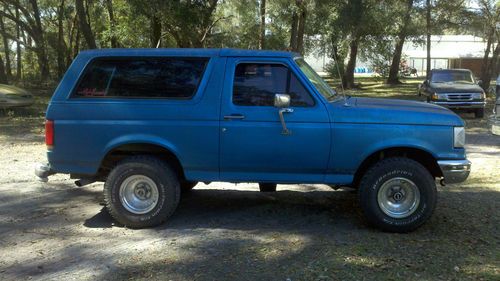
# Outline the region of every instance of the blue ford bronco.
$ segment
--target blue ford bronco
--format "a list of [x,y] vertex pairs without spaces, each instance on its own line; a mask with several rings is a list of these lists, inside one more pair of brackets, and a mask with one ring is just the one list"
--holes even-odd
[[46,138],[48,163],[36,168],[35,173],[43,180],[55,173],[69,173],[79,186],[98,181],[104,182],[104,195],[108,211],[119,223],[132,228],[150,227],[163,223],[176,209],[182,192],[187,192],[198,182],[257,182],[261,191],[276,191],[276,184],[310,183],[352,187],[358,190],[361,209],[370,225],[392,232],[409,232],[428,220],[436,206],[436,179],[441,179],[441,183],[459,183],[468,177],[471,163],[466,159],[464,122],[450,110],[436,105],[410,101],[351,97],[339,95],[326,84],[298,54],[288,52],[223,49],[111,49],[83,51],[76,58],[55,91],[46,112]]

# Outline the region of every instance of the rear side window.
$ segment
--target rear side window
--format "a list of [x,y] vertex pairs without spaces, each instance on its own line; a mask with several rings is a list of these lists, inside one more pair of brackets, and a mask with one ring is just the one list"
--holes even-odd
[[305,107],[314,106],[314,100],[297,78],[293,72],[288,69],[285,65],[279,64],[253,63],[241,63],[236,66],[234,78],[233,91],[233,102],[235,105],[248,106],[274,106],[274,94],[288,94],[291,98],[291,106],[300,107]]
[[99,59],[92,61],[85,71],[72,96],[73,97],[92,97],[135,98],[160,98],[183,99],[191,98],[195,94],[204,72],[208,59],[204,58],[144,58],[122,59],[110,58],[112,59]]

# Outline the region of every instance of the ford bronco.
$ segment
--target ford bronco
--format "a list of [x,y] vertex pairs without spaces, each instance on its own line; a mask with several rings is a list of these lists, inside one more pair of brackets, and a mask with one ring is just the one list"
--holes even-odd
[[412,101],[347,97],[338,94],[328,86],[298,54],[288,52],[223,49],[112,49],[84,51],[77,56],[55,91],[46,112],[46,139],[48,163],[36,167],[35,174],[44,180],[54,173],[69,173],[79,186],[98,181],[104,182],[104,195],[108,212],[121,224],[133,228],[150,227],[163,223],[176,209],[182,192],[191,189],[198,182],[255,182],[260,184],[261,191],[276,191],[276,184],[310,183],[352,187],[358,190],[361,209],[369,223],[385,231],[406,232],[413,230],[428,220],[436,206],[436,179],[449,183],[463,182],[469,176],[470,162],[466,159],[464,122],[456,114],[440,106]]

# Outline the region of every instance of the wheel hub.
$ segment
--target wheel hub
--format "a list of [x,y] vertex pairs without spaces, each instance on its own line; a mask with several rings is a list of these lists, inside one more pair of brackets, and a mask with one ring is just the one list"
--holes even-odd
[[419,205],[420,201],[420,193],[416,184],[412,181],[406,178],[399,177],[397,178],[393,178],[388,180],[382,184],[378,192],[377,198],[378,204],[382,212],[393,218],[406,218],[415,212]]
[[155,182],[150,178],[146,176],[142,175],[132,175],[124,180],[120,186],[119,195],[122,206],[128,211],[135,214],[143,214],[148,212],[152,210],[157,205],[159,197],[159,193],[158,188]]

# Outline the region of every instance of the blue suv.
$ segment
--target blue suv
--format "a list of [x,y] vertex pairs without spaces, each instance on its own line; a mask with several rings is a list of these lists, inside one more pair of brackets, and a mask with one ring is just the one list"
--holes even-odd
[[409,232],[422,224],[431,216],[436,204],[436,178],[448,183],[463,182],[469,174],[470,162],[466,159],[464,122],[454,113],[440,106],[411,101],[345,97],[338,94],[327,85],[297,53],[224,49],[111,49],[84,51],[77,56],[56,90],[47,109],[46,134],[48,164],[40,165],[35,172],[43,180],[55,173],[69,173],[79,186],[98,181],[104,182],[104,192],[107,209],[116,220],[127,227],[137,228],[154,226],[163,223],[176,209],[182,192],[187,192],[198,182],[258,182],[262,191],[276,191],[276,184],[319,183],[335,186],[348,186],[358,189],[361,208],[368,222],[384,231]]

